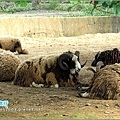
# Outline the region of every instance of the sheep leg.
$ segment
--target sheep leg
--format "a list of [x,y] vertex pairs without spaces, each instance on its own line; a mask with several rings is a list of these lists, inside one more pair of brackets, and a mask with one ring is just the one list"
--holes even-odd
[[81,91],[78,95],[81,97],[85,98],[89,97],[89,93],[90,87],[81,87]]
[[34,82],[33,81],[31,87],[40,87],[38,88],[44,87],[44,84],[37,84]]
[[49,84],[51,88],[52,87],[58,88],[59,86],[59,85],[55,77],[55,74],[51,72],[47,74],[46,77],[46,82],[48,86]]
[[81,87],[82,90],[87,90],[91,87]]
[[69,75],[68,83],[70,87],[75,85],[75,82],[73,80],[75,76],[74,77],[71,75]]
[[83,92],[85,93],[79,93],[79,96],[85,98],[89,97],[89,93],[87,92]]

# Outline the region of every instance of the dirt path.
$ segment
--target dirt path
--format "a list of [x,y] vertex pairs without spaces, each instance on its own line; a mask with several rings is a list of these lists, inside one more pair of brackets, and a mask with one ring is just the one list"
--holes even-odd
[[70,12],[66,11],[61,11],[49,10],[45,10],[39,9],[37,10],[24,11],[13,13],[15,14],[9,14],[3,13],[5,14],[0,14],[1,17],[14,17],[18,16],[23,17],[32,17],[30,16],[35,17],[39,17],[37,16],[42,17],[63,17],[76,16],[80,16],[83,14],[79,11],[68,11]]
[[[0,118],[34,118],[46,118],[51,119],[51,118],[76,119],[85,118],[83,119],[91,118],[93,119],[98,118],[102,119],[104,118],[115,119],[120,118],[120,100],[94,100],[90,99],[78,98],[76,97],[78,92],[73,88],[60,88],[56,89],[52,88],[27,88],[16,86],[15,86],[10,83],[1,82],[0,85],[0,100],[8,100],[9,104],[8,109],[2,108],[0,108]],[[120,51],[120,33],[114,34],[116,33],[110,33],[102,34],[98,33],[100,34],[91,34],[74,37],[70,37],[50,38],[34,38],[24,37],[20,38],[23,48],[24,48],[28,49],[29,53],[29,55],[18,55],[18,56],[22,61],[30,57],[39,55],[50,54],[56,54],[61,53],[65,51],[72,50],[70,51],[80,50],[81,54],[81,63],[88,59],[87,65],[86,67],[90,65],[90,64],[93,59],[96,52],[108,49],[112,49],[116,46]],[[87,73],[81,75],[83,79],[83,81],[85,77],[86,79]]]

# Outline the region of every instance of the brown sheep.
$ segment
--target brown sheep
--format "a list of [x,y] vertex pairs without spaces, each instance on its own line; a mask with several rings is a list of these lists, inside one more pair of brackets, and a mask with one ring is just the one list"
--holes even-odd
[[20,54],[28,54],[28,51],[26,49],[22,49],[21,43],[19,39],[12,37],[0,37],[0,48],[6,50],[10,50],[12,52],[16,52],[16,51]]
[[79,51],[74,52],[76,53],[68,52],[66,52],[60,55],[53,55],[43,56],[32,58],[30,58],[19,65],[17,69],[15,74],[14,85],[18,85],[26,87],[33,86],[39,86],[37,87],[46,86],[52,86],[56,88],[57,88],[60,86],[73,86],[76,82],[77,84],[77,78],[78,73],[80,70],[85,64],[83,65],[80,64],[79,57]]
[[86,89],[86,92],[78,94],[81,95],[79,96],[93,98],[106,99],[108,100],[113,99],[111,100],[118,99],[120,96],[120,64],[117,63],[112,65],[107,65],[103,68],[98,71],[96,71],[91,81],[91,83],[88,89],[87,91]]
[[12,53],[8,51],[6,51],[2,49],[0,49],[0,81],[10,81],[14,79],[15,73],[15,72],[17,68],[20,63],[20,62],[19,58]]

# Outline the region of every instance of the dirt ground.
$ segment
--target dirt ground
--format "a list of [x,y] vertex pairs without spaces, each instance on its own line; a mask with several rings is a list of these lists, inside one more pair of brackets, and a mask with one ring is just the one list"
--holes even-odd
[[[96,118],[103,119],[116,119],[120,118],[120,100],[100,100],[80,98],[77,97],[78,91],[71,87],[62,88],[62,87],[57,89],[53,88],[41,88],[21,87],[12,85],[10,82],[1,82],[0,85],[0,100],[8,100],[9,102],[8,108],[0,107],[0,118],[15,119],[22,118],[26,118],[30,119],[34,118],[41,119],[98,119]],[[109,33],[103,34],[97,33],[99,34],[87,34],[79,36],[74,37],[70,37],[48,38],[42,38],[22,37],[20,38],[23,48],[24,48],[28,49],[29,53],[28,55],[17,55],[22,61],[30,57],[35,56],[49,54],[58,54],[69,50],[72,51],[78,50],[80,51],[80,55],[81,63],[83,63],[87,60],[88,61],[86,67],[90,66],[96,52],[101,51],[108,49],[112,49],[116,47],[120,50],[120,33]],[[91,76],[90,77],[86,71],[85,73],[83,68],[80,73],[80,81],[89,80]]]

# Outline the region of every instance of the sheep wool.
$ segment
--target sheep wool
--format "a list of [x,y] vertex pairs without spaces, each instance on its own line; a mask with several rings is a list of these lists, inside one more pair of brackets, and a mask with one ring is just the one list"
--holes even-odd
[[[52,55],[40,56],[32,58],[30,58],[22,62],[18,67],[15,73],[15,77],[13,83],[14,85],[18,85],[26,87],[35,86],[45,86],[49,87],[53,86],[53,87],[57,88],[60,86],[62,87],[73,86],[77,83],[77,79],[78,73],[83,65],[81,65],[79,61],[76,53],[78,52],[73,53],[68,51],[69,52],[65,52],[60,55]],[[43,84],[45,85],[42,85]]]
[[22,46],[20,40],[17,38],[9,36],[2,36],[4,37],[0,37],[0,48],[6,50],[10,50],[12,52],[18,52],[20,54],[28,54],[28,51],[26,49],[22,49]]
[[90,91],[89,97],[92,98],[107,99],[118,99],[120,96],[120,64],[116,63],[117,64],[109,65],[108,65],[99,71],[95,73],[94,77],[93,77],[91,86]]
[[[57,61],[58,56],[54,56],[54,55],[52,56],[48,56],[36,57],[30,58],[27,60],[21,63],[18,67],[15,73],[15,77],[14,82],[15,85],[19,85],[21,86],[28,87],[33,83],[31,82],[35,82],[37,84],[44,84],[46,82],[47,86],[50,83],[56,85],[54,84],[58,84],[57,83],[56,77],[62,79],[60,77],[63,72],[62,73],[57,71],[56,67]],[[51,70],[55,68],[56,70],[55,72],[59,73],[59,76],[58,77],[54,74],[56,73],[50,72],[48,74],[48,71],[53,71]],[[66,73],[67,72],[63,73],[66,74]]]
[[0,81],[10,81],[14,79],[15,73],[15,72],[17,68],[20,63],[20,62],[19,58],[9,51],[7,51],[0,49]]

